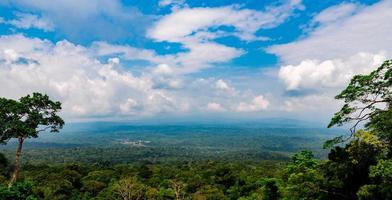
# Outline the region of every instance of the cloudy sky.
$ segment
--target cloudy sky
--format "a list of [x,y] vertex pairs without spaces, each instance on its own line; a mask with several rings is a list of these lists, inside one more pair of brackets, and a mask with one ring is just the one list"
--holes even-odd
[[129,1],[111,0],[2,0],[0,4],[0,97],[18,98],[34,91],[42,92],[63,103],[63,115],[66,119],[75,121],[88,120],[125,120],[184,119],[198,120],[249,119],[280,117],[319,121],[325,121],[341,105],[332,98],[344,87],[353,75],[370,71],[392,55],[392,0],[337,1],[291,0],[272,1],[250,0],[223,0],[219,1],[197,0],[133,0]]

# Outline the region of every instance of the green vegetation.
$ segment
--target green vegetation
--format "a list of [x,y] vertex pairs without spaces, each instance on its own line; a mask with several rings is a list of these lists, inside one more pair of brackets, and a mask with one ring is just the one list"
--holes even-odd
[[[246,124],[220,125],[208,125],[204,124],[196,125],[137,125],[118,123],[95,123],[67,124],[60,134],[52,134],[42,133],[39,138],[29,140],[24,146],[24,155],[21,164],[33,164],[50,163],[54,164],[79,163],[86,163],[90,164],[101,163],[119,164],[147,162],[153,163],[212,160],[217,161],[256,161],[265,160],[288,161],[292,155],[299,151],[307,149],[312,150],[317,158],[326,158],[328,150],[321,148],[324,141],[343,132],[343,130],[306,127],[296,127],[287,123],[283,125],[277,124],[272,127],[267,127],[263,124],[259,124],[250,126]],[[4,153],[9,159],[13,160],[17,144],[11,140],[7,145],[0,147],[0,152]],[[142,145],[133,144],[140,141]]]
[[[278,189],[277,182],[272,177],[278,176],[280,165],[272,162],[266,162],[250,164],[211,162],[185,162],[174,164],[150,164],[106,166],[73,164],[59,165],[43,165],[25,166],[21,174],[21,179],[25,181],[20,183],[24,187],[20,187],[21,192],[17,189],[8,189],[4,187],[0,190],[0,194],[5,193],[16,196],[20,193],[29,192],[27,195],[40,199],[90,199],[94,198],[99,199],[140,199],[135,196],[140,196],[144,199],[181,199],[185,198],[208,199],[237,199],[241,197],[246,199],[250,199],[265,195],[270,196],[276,196]],[[128,198],[121,197],[124,194],[132,197]],[[29,188],[33,185],[31,191],[24,188]]]
[[[121,160],[117,162],[106,157],[107,161],[98,159],[80,163],[62,162],[55,159],[56,164],[50,164],[41,158],[41,164],[36,163],[23,165],[19,181],[7,187],[7,181],[11,177],[12,167],[4,156],[0,155],[0,183],[0,198],[5,200],[14,199],[121,199],[125,200],[140,199],[218,199],[263,200],[288,199],[299,200],[350,199],[369,200],[392,199],[392,61],[386,61],[378,69],[368,75],[355,76],[345,90],[335,98],[346,101],[342,109],[335,114],[329,126],[340,126],[346,124],[350,126],[350,135],[337,137],[324,143],[330,150],[326,159],[319,159],[310,151],[301,151],[293,155],[290,160],[269,158],[270,160],[258,161],[253,158],[249,159],[239,156],[232,159],[222,159],[218,156],[205,159],[198,159],[197,154],[192,154],[193,149],[187,149],[172,143],[174,151],[190,159],[151,159]],[[139,156],[151,158],[156,155],[166,158],[174,158],[175,154],[165,157],[166,151],[159,152],[169,146],[147,146],[139,147],[140,143],[131,142],[132,146],[128,150],[142,149]],[[92,145],[86,148],[99,155],[107,150],[116,152],[115,147],[101,148]],[[218,145],[212,152],[227,152],[229,148]],[[287,151],[280,155],[289,156],[291,151]],[[364,128],[360,130],[360,122],[365,122]],[[198,146],[204,151],[209,146]],[[253,150],[244,146],[242,150]],[[54,156],[62,156],[57,151]],[[87,153],[84,158],[89,158]],[[73,149],[80,147],[69,147]]]
[[19,162],[22,151],[24,140],[28,138],[36,138],[40,132],[48,130],[51,132],[58,132],[63,126],[64,122],[57,114],[61,109],[61,103],[51,101],[47,95],[43,95],[39,93],[33,93],[30,97],[30,95],[23,97],[18,101],[12,100],[13,99],[0,98],[0,143],[6,143],[13,138],[17,138],[18,142],[18,147],[17,147],[14,170],[10,183],[11,186],[18,178],[20,165]]

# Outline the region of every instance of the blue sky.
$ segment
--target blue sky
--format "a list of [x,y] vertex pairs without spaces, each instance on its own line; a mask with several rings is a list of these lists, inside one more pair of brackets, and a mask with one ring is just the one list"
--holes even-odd
[[63,114],[67,119],[75,121],[90,120],[146,120],[167,118],[174,119],[253,119],[275,117],[297,118],[324,122],[341,105],[332,98],[349,80],[354,74],[369,72],[392,54],[392,40],[390,36],[392,29],[391,1],[364,0],[360,1],[314,1],[310,0],[254,1],[227,0],[217,1],[173,0],[137,1],[101,0],[97,1],[75,0],[20,0],[16,1],[1,1],[0,6],[0,96],[17,98],[33,91],[43,92],[63,102]]

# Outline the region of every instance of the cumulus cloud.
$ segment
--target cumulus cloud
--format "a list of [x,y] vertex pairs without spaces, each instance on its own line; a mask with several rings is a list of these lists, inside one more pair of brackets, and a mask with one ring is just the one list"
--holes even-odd
[[279,71],[279,78],[283,80],[288,90],[305,89],[322,89],[326,87],[341,87],[347,84],[352,77],[357,74],[363,74],[368,73],[378,67],[387,57],[385,51],[384,53],[375,54],[367,53],[359,53],[346,59],[337,59],[320,61],[318,60],[304,60],[298,65],[290,65],[282,66]]
[[153,69],[153,73],[156,74],[168,75],[173,74],[173,70],[169,65],[165,64],[161,64],[159,65]]
[[235,88],[232,87],[222,79],[220,79],[215,82],[215,86],[218,91],[218,92],[222,92],[224,93],[232,96],[236,94],[236,92]]
[[[147,32],[147,36],[157,41],[173,42],[181,44],[188,51],[178,53],[166,58],[170,60],[165,64],[176,66],[176,70],[180,73],[193,73],[210,66],[215,63],[221,63],[229,61],[244,54],[244,50],[231,47],[215,42],[214,39],[225,36],[233,35],[245,41],[266,40],[267,38],[255,35],[257,31],[263,28],[272,28],[284,22],[297,9],[302,8],[301,2],[292,0],[280,5],[267,7],[265,11],[259,11],[242,8],[238,5],[210,8],[184,8],[175,10],[171,13],[160,18]],[[233,27],[235,31],[225,31],[220,27]]]
[[149,67],[138,73],[128,69],[132,66],[124,67],[120,57],[114,57],[101,56],[94,45],[87,47],[75,44],[65,40],[54,43],[50,41],[36,38],[31,38],[21,35],[0,36],[0,96],[11,98],[17,98],[36,91],[49,94],[53,99],[60,100],[63,104],[63,112],[67,118],[136,117],[153,116],[162,113],[195,113],[207,110],[216,112],[227,111],[238,112],[264,109],[268,104],[266,100],[261,97],[255,98],[250,104],[241,104],[241,109],[237,110],[235,106],[251,97],[247,94],[240,92],[228,95],[231,91],[238,91],[225,80],[212,78],[206,79],[197,79],[187,76],[173,74],[170,66],[165,64],[155,65],[155,67]]
[[226,110],[227,109],[224,109],[221,105],[221,104],[215,102],[211,102],[207,104],[207,110],[217,112],[222,112]]
[[23,29],[32,29],[30,28],[40,29],[44,31],[54,31],[55,26],[54,25],[49,19],[44,17],[28,13],[15,13],[16,19],[8,20],[9,21],[4,20],[0,20],[0,23],[9,24],[18,28]]
[[177,110],[182,110],[185,103],[180,102],[179,98],[174,98],[169,94],[162,90],[154,89],[152,80],[148,77],[144,76],[136,76],[128,71],[124,71],[116,66],[119,62],[118,58],[112,58],[109,62],[105,63],[100,61],[95,57],[91,55],[89,49],[66,41],[61,41],[54,44],[45,40],[27,38],[21,35],[0,36],[0,83],[2,87],[0,91],[1,96],[11,97],[16,98],[35,91],[39,91],[47,93],[63,102],[65,112],[73,116],[98,116],[115,115],[119,113],[126,115],[132,115],[136,113],[139,115],[150,115],[162,112],[169,112]]
[[225,81],[221,79],[220,78],[217,82],[216,80],[216,88],[224,90],[228,90],[231,89]]
[[125,102],[120,105],[120,109],[122,113],[128,113],[132,111],[135,111],[135,109],[133,109],[138,107],[138,102],[135,100],[131,98],[128,98]]
[[280,58],[282,65],[278,71],[278,77],[283,81],[285,88],[289,92],[297,92],[301,95],[289,96],[283,96],[283,110],[300,112],[309,111],[321,112],[322,110],[331,114],[339,107],[336,101],[333,97],[343,88],[354,75],[359,74],[366,74],[378,67],[385,59],[389,59],[392,54],[391,40],[392,28],[392,24],[388,22],[392,19],[392,14],[390,10],[392,7],[392,1],[381,1],[374,4],[367,6],[349,3],[343,3],[328,8],[313,17],[311,29],[296,41],[285,44],[277,45],[268,48],[268,52],[276,54]]
[[242,102],[238,105],[237,110],[239,112],[254,112],[264,110],[268,108],[269,104],[270,104],[268,100],[266,99],[261,95],[254,97],[250,103],[246,103]]
[[379,65],[392,54],[391,40],[392,26],[389,22],[392,18],[391,12],[392,4],[390,1],[382,1],[371,6],[365,7],[355,4],[343,3],[326,9],[314,17],[313,21],[321,23],[321,25],[314,30],[306,37],[294,42],[286,44],[273,46],[268,50],[278,55],[285,65],[282,66],[279,71],[279,76],[284,82],[288,90],[294,90],[304,88],[320,89],[321,90],[325,87],[335,87],[340,88],[346,84],[356,74],[361,74],[369,72]]
[[[351,15],[344,14],[330,18],[335,12],[328,11],[323,12],[319,15],[315,16],[315,19],[321,21],[328,21],[310,32],[309,35],[297,41],[286,44],[272,46],[267,50],[271,53],[278,55],[282,62],[286,64],[297,64],[304,60],[309,59],[327,60],[332,59],[349,57],[361,52],[377,53],[383,51],[388,53],[392,52],[392,36],[392,23],[390,23],[392,16],[392,1],[381,1],[370,6],[363,8]],[[333,10],[346,9],[347,4],[343,4],[333,7]]]

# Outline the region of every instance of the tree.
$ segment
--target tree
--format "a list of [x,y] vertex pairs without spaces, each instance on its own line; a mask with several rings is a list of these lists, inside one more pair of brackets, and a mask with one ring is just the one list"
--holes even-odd
[[[350,124],[350,135],[345,139],[341,136],[327,142],[325,146],[330,146],[343,141],[350,139],[344,148],[338,146],[331,150],[329,156],[329,160],[324,166],[324,172],[328,178],[328,182],[331,183],[327,191],[337,194],[343,194],[350,199],[385,199],[387,193],[381,191],[389,191],[390,187],[385,187],[380,183],[380,179],[385,179],[383,183],[388,183],[388,179],[381,175],[389,174],[389,165],[378,165],[371,170],[371,166],[375,165],[384,159],[391,159],[392,153],[392,60],[387,60],[377,69],[366,75],[358,75],[354,76],[348,86],[338,95],[334,98],[344,100],[344,104],[340,110],[333,116],[328,127]],[[365,130],[357,130],[363,123]],[[385,198],[380,198],[383,194]]]
[[288,197],[291,199],[299,199],[303,200],[314,199],[322,199],[325,195],[321,188],[322,183],[324,179],[322,174],[319,169],[320,162],[314,158],[313,153],[309,151],[303,151],[296,154],[292,157],[292,160],[283,171],[283,181],[285,185],[286,195]]
[[379,160],[377,164],[378,165],[371,166],[369,175],[373,180],[372,184],[365,185],[361,187],[357,194],[360,200],[361,199],[392,199],[392,160]]
[[8,165],[8,161],[6,157],[2,154],[0,152],[0,171],[3,172],[4,172],[6,168]]
[[[363,122],[367,122],[365,126],[379,135],[380,139],[390,142],[392,141],[392,67],[392,60],[387,60],[378,68],[369,74],[367,75],[358,75],[354,76],[348,86],[338,95],[334,98],[344,100],[344,106],[336,113],[335,113],[328,126],[328,127],[337,126],[341,126],[346,123],[353,123],[350,129],[350,137],[355,133],[358,126]],[[343,137],[338,137],[328,143],[333,144],[343,141]]]
[[328,196],[328,199],[356,199],[358,195],[358,192],[362,186],[371,183],[371,180],[369,176],[369,168],[373,165],[377,164],[377,160],[382,150],[382,147],[368,138],[365,132],[359,131],[354,135],[354,139],[344,147],[338,146],[331,150],[328,156],[328,161],[322,165],[322,172],[325,177],[325,184],[323,188]]
[[130,178],[124,178],[118,181],[119,182],[114,185],[115,190],[118,195],[120,199],[125,200],[140,200],[143,196],[145,188],[145,185],[142,184],[138,182],[138,180],[134,177]]
[[171,182],[171,187],[173,190],[175,194],[175,198],[176,200],[180,200],[184,199],[184,195],[185,196],[183,189],[184,190],[185,185],[181,181],[173,180]]
[[277,180],[269,178],[270,179],[265,179],[265,184],[263,194],[263,198],[261,199],[270,200],[276,200],[280,199],[279,189],[277,185]]
[[0,152],[0,185],[5,183],[7,179],[6,177],[8,176],[8,161],[6,157],[2,154]]
[[0,200],[36,200],[38,199],[34,193],[33,190],[33,184],[30,182],[21,182],[14,184],[10,187],[4,187],[0,186]]
[[50,130],[50,132],[57,132],[64,126],[64,121],[57,114],[61,109],[61,103],[50,100],[48,96],[38,93],[33,93],[32,95],[28,95],[19,99],[19,101],[4,98],[0,98],[0,143],[6,144],[10,139],[15,138],[18,140],[18,145],[16,154],[14,171],[11,178],[10,185],[12,185],[17,179],[19,175],[20,159],[24,140],[28,138],[36,138],[40,132]]

